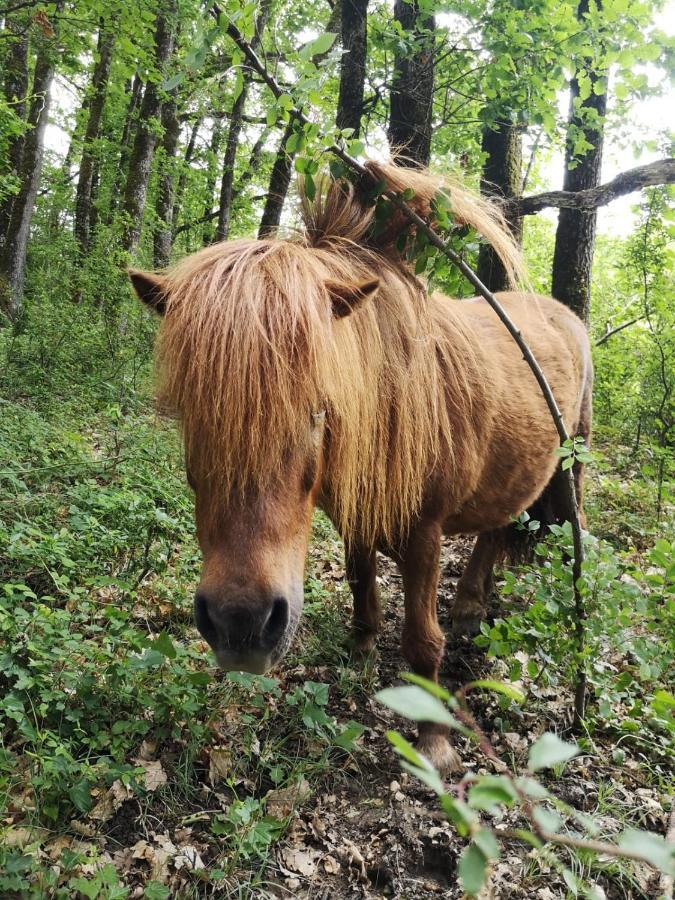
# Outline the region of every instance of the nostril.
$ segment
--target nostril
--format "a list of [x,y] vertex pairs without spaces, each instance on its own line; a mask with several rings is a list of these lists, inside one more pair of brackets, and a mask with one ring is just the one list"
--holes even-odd
[[273,602],[271,610],[263,627],[261,638],[262,645],[267,649],[272,649],[277,644],[287,628],[289,619],[289,610],[288,603],[284,597],[277,597]]
[[217,633],[215,625],[209,613],[208,606],[209,606],[207,598],[202,593],[197,593],[195,597],[194,608],[195,622],[199,631],[208,643],[212,646],[215,644]]

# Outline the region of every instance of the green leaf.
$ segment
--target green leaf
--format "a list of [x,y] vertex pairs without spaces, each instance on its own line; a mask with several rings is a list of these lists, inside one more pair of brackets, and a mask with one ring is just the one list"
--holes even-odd
[[393,711],[414,721],[427,721],[447,725],[454,728],[458,725],[455,719],[438,699],[417,685],[407,685],[384,689],[376,694],[376,699],[393,710]]
[[478,688],[487,690],[502,694],[508,697],[518,703],[523,703],[525,699],[525,694],[519,689],[512,684],[502,682],[494,680],[484,679],[480,679],[469,683],[466,687],[468,689]]
[[458,872],[461,883],[465,892],[471,895],[477,895],[484,883],[487,872],[487,861],[485,856],[480,848],[472,842],[461,854],[458,866]]
[[477,814],[472,810],[462,801],[457,800],[449,795],[444,793],[439,798],[441,806],[447,817],[454,825],[460,835],[464,836],[468,835],[471,828],[477,821]]
[[167,900],[170,896],[170,891],[165,885],[157,881],[148,881],[146,884],[143,896],[149,900]]
[[286,144],[287,153],[294,153],[303,149],[306,143],[305,135],[300,131],[298,132],[293,132],[289,137]]
[[541,806],[535,806],[532,812],[533,817],[536,823],[545,831],[556,833],[560,829],[562,822],[561,817],[556,813]]
[[576,745],[564,742],[552,733],[545,733],[530,748],[528,760],[528,767],[532,772],[567,761],[576,755],[580,751]]
[[428,761],[424,759],[425,767],[423,768],[412,765],[404,760],[401,765],[404,769],[424,783],[437,794],[440,795],[444,793],[445,787],[438,773]]
[[575,874],[568,868],[564,868],[562,872],[563,878],[567,886],[572,893],[574,897],[578,896],[580,885],[579,880]]
[[486,828],[481,828],[473,837],[474,841],[487,859],[497,859],[501,853],[495,836],[493,832]]
[[510,807],[518,797],[509,779],[501,776],[483,776],[469,789],[468,802],[470,807],[494,813],[498,811],[501,805]]
[[89,781],[83,778],[77,781],[72,787],[69,792],[69,796],[74,805],[79,812],[84,813],[88,812],[92,805],[91,792],[91,787]]
[[169,634],[165,631],[161,631],[157,639],[150,643],[151,648],[162,654],[162,656],[172,659],[176,659],[177,652]]
[[232,97],[232,102],[235,102],[240,96],[244,87],[244,79],[241,70],[238,70],[236,74],[235,83],[233,90]]
[[316,188],[314,180],[310,174],[306,174],[304,181],[304,187],[305,193],[307,197],[310,201],[314,201],[316,194]]
[[620,835],[617,842],[620,849],[640,854],[653,866],[668,875],[675,876],[675,848],[660,836],[650,832],[640,830],[628,829]]
[[302,60],[309,60],[312,56],[323,54],[330,50],[336,39],[337,33],[326,32],[314,40],[309,42],[302,47],[299,54]]
[[182,72],[175,74],[161,84],[161,89],[166,92],[169,92],[179,85],[183,80],[186,75]]
[[452,694],[440,685],[435,682],[413,673],[401,673],[400,677],[407,681],[417,685],[439,699],[449,703],[455,702]]
[[425,761],[422,756],[418,753],[414,746],[404,738],[396,731],[392,730],[388,730],[385,735],[397,752],[412,764],[421,768],[424,767]]

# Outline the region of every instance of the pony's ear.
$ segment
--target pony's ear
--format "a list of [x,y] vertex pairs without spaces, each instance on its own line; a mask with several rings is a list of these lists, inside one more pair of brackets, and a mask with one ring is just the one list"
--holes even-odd
[[135,291],[140,300],[158,314],[164,316],[166,309],[166,305],[168,294],[166,288],[166,281],[163,276],[152,273],[129,269],[128,274]]
[[327,281],[325,285],[332,303],[333,316],[338,319],[346,317],[365,302],[374,296],[380,285],[378,278],[360,282],[349,282]]

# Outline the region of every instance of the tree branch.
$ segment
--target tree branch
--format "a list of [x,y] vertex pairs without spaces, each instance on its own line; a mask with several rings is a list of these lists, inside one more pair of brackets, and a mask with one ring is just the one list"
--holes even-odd
[[552,191],[507,202],[508,212],[517,216],[531,215],[549,207],[585,210],[592,210],[611,202],[618,197],[637,191],[649,186],[675,183],[675,158],[668,158],[637,167],[620,174],[610,181],[598,187],[576,192],[564,191]]
[[595,342],[595,346],[599,346],[605,343],[610,337],[628,327],[644,319],[645,315],[641,315],[627,321],[611,329],[608,329],[604,335]]

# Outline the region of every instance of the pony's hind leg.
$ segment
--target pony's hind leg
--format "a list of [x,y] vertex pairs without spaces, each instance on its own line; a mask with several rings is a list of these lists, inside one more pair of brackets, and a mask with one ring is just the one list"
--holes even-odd
[[476,635],[479,631],[480,624],[486,613],[489,596],[494,588],[493,572],[495,563],[503,550],[503,541],[499,530],[481,533],[477,538],[470,558],[466,568],[458,582],[455,601],[451,610],[452,626],[454,634]]
[[379,630],[381,619],[381,608],[379,590],[376,579],[377,570],[376,551],[354,542],[345,541],[345,559],[347,579],[351,589],[354,603],[352,628],[350,642],[354,656],[366,656],[374,647],[376,636]]
[[[419,524],[410,534],[403,551],[395,556],[403,578],[405,609],[405,616],[402,640],[402,653],[414,673],[437,683],[445,642],[444,635],[437,621],[437,592],[441,537],[441,525],[432,522]],[[419,726],[419,737],[418,748],[442,773],[461,769],[461,760],[449,740],[449,730],[446,726],[423,721]]]

